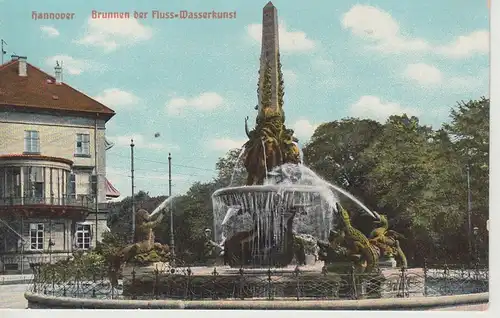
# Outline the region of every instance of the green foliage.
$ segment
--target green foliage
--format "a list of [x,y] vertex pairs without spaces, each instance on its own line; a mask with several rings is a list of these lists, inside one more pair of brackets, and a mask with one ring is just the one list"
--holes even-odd
[[284,102],[284,97],[285,93],[284,86],[284,82],[282,69],[282,65],[280,59],[280,55],[279,52],[277,57],[278,63],[278,104],[281,110],[283,110]]
[[272,96],[272,79],[271,68],[268,62],[266,64],[265,72],[263,77],[262,86],[262,92],[261,103],[263,108],[269,107],[271,106]]
[[420,124],[417,117],[401,116],[391,116],[384,125],[369,120],[349,119],[326,123],[317,128],[310,142],[304,149],[305,162],[329,181],[344,187],[372,209],[388,215],[392,228],[404,234],[409,239],[400,243],[412,262],[421,262],[423,258],[447,259],[451,261],[468,260],[467,213],[467,196],[466,165],[470,165],[473,203],[473,224],[480,228],[479,241],[483,256],[487,256],[487,241],[486,222],[488,215],[489,100],[483,98],[477,101],[462,102],[451,113],[451,122],[438,131]]
[[[487,256],[488,242],[486,223],[488,218],[489,162],[489,99],[483,99],[461,103],[451,111],[451,121],[438,130],[420,124],[418,118],[405,115],[391,117],[383,124],[367,119],[348,118],[322,124],[315,131],[310,142],[303,148],[305,163],[328,181],[343,187],[358,198],[371,209],[388,216],[390,227],[408,238],[400,242],[410,264],[421,263],[423,258],[453,261],[468,260],[467,211],[467,182],[466,165],[470,166],[470,181],[472,197],[472,224],[479,227],[478,243],[483,259]],[[194,183],[187,193],[174,201],[174,231],[176,242],[176,254],[187,262],[202,262],[206,259],[204,229],[213,227],[211,194],[217,189],[227,186],[236,167],[233,185],[244,184],[246,175],[242,162],[236,163],[240,151],[234,148],[216,163],[217,175],[213,181],[206,183]],[[130,198],[115,205],[111,228],[113,233],[127,232],[130,227]],[[367,235],[374,228],[370,218],[356,217],[359,213],[353,213],[353,224]],[[166,217],[158,229],[157,236],[162,243],[168,243],[170,238],[170,218]],[[150,198],[144,191],[139,204],[151,212],[165,197]],[[345,207],[350,211],[355,211],[356,206],[345,198],[341,198]]]
[[62,260],[52,264],[49,263],[45,264],[40,264],[38,276],[41,281],[63,281],[61,282],[70,281],[91,281],[97,279],[102,279],[105,275],[107,271],[106,262],[103,256],[94,252],[85,253],[81,252],[77,252],[71,257],[66,260]]
[[217,177],[215,182],[219,183],[222,187],[231,185],[231,178],[233,178],[232,185],[241,185],[245,184],[247,175],[246,169],[244,165],[244,161],[242,157],[239,157],[241,150],[239,149],[230,149],[224,157],[219,158],[218,162],[216,164],[216,169],[218,172]]
[[[364,119],[347,118],[342,120],[322,124],[317,128],[310,141],[303,149],[305,163],[312,169],[327,180],[342,187],[357,197],[367,192],[369,188],[369,182],[367,175],[372,167],[370,163],[361,161],[361,157],[363,153],[381,133],[382,125],[375,121]],[[354,207],[347,205],[346,208],[351,211]],[[376,200],[367,204],[375,204]]]

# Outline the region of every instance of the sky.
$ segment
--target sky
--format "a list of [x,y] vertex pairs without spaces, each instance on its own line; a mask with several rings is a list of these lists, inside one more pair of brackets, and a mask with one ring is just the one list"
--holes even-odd
[[[116,145],[107,152],[107,177],[124,196],[131,195],[130,174],[130,139],[134,138],[136,190],[144,190],[153,195],[166,195],[168,191],[168,153],[172,154],[172,191],[174,195],[185,193],[192,183],[209,181],[216,175],[215,162],[230,149],[241,147],[245,141],[244,117],[256,118],[257,74],[259,67],[262,9],[268,1],[176,0],[64,1],[0,0],[0,36],[6,43],[6,61],[14,54],[27,56],[28,62],[53,75],[56,60],[63,61],[64,82],[105,104],[117,113],[107,124],[106,137]],[[489,96],[489,26],[487,1],[470,0],[370,1],[315,1],[309,6],[307,1],[275,0],[280,24],[280,49],[285,85],[286,124],[294,130],[303,146],[319,124],[348,117],[370,118],[382,122],[390,115],[417,115],[422,123],[438,128],[448,119],[449,111],[459,101]],[[168,12],[191,11],[236,12],[236,18],[223,20],[181,19],[152,19],[152,10]],[[33,19],[33,12],[74,13],[72,19],[62,20]],[[130,12],[131,19],[92,19],[92,10],[99,12]],[[148,12],[146,18],[134,19],[134,12]]]

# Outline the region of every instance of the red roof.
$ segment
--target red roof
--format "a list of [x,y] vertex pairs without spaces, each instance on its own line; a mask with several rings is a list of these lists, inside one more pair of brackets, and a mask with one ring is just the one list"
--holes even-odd
[[106,193],[106,197],[113,198],[117,198],[121,195],[119,191],[108,181],[110,180],[105,179]]
[[27,76],[18,76],[19,60],[15,59],[0,66],[0,107],[8,107],[30,109],[42,109],[69,112],[77,112],[83,114],[94,115],[98,114],[108,120],[116,113],[113,110],[81,92],[64,83],[55,84],[55,78],[27,62]]

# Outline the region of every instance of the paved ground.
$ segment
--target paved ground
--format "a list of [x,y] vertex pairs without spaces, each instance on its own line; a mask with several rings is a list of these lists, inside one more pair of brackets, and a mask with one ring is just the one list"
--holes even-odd
[[24,297],[24,293],[29,286],[26,284],[16,284],[12,285],[0,285],[0,309],[4,308],[17,309],[23,309],[27,308],[27,301]]

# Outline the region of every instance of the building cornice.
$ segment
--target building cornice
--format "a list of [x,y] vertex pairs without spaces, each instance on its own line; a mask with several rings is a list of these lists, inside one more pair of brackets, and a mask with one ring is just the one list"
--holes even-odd
[[15,112],[38,113],[43,113],[55,115],[82,117],[94,119],[102,119],[106,122],[110,120],[116,113],[104,113],[84,111],[68,110],[56,109],[52,109],[35,105],[8,104],[0,103],[0,109],[4,109]]
[[71,166],[73,165],[73,161],[65,158],[56,157],[39,155],[23,154],[9,154],[7,155],[0,155],[0,161],[20,161],[24,160],[41,161],[45,161],[62,163]]

